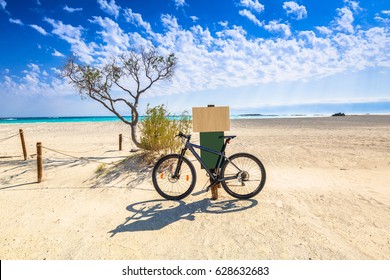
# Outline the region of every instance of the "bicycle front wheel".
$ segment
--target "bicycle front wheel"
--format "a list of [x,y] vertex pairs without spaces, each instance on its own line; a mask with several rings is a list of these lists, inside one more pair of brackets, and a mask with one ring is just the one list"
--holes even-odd
[[266,174],[264,166],[258,158],[250,154],[242,153],[231,155],[225,162],[221,169],[221,178],[223,178],[222,185],[226,192],[232,196],[239,199],[248,199],[254,196],[260,192],[264,186],[266,179]]
[[[184,198],[190,194],[194,188],[196,183],[196,175],[194,167],[188,159],[177,154],[171,154],[161,158],[156,164],[153,169],[152,174],[152,179],[154,187],[159,194],[163,197],[169,200],[179,200]],[[180,159],[181,159],[181,164],[179,172],[177,177],[174,176],[174,174]]]

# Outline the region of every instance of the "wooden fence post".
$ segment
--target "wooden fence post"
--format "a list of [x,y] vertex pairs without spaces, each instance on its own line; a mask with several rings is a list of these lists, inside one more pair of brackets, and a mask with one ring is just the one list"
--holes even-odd
[[215,186],[211,187],[212,199],[213,200],[217,200],[218,198],[218,188],[220,188],[220,183],[217,183]]
[[42,143],[40,142],[38,142],[36,146],[37,146],[37,181],[39,184],[42,180]]
[[19,131],[21,142],[22,148],[23,150],[24,160],[27,160],[27,152],[25,143],[23,129],[19,129]]
[[[218,198],[218,188],[221,188],[220,183],[217,183],[217,184],[211,187],[212,200],[217,200]],[[216,173],[216,169],[211,169],[210,171],[214,173],[215,171]],[[210,177],[210,183],[212,183],[212,179]]]
[[122,148],[122,134],[119,134],[119,149],[121,152]]

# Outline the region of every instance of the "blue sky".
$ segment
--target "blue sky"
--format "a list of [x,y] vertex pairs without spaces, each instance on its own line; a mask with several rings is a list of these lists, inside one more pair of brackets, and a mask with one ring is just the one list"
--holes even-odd
[[174,52],[178,58],[178,65],[173,81],[158,84],[143,96],[140,108],[141,113],[148,103],[152,105],[165,104],[174,113],[196,106],[204,106],[210,104],[230,106],[232,113],[299,114],[325,114],[341,111],[348,113],[390,113],[390,1],[370,1],[332,0],[325,1],[233,0],[88,0],[84,1],[66,0],[53,1],[45,0],[0,0],[0,117],[110,115],[107,111],[98,104],[87,99],[82,100],[66,80],[60,78],[59,73],[69,55],[76,54],[83,63],[99,66],[113,56],[132,48],[154,46],[163,54]]

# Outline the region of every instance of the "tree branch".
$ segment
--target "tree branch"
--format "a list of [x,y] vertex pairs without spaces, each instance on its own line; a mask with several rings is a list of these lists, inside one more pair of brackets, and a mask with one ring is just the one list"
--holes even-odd
[[[151,88],[157,81],[161,80],[170,79],[173,75],[177,61],[173,54],[166,57],[159,55],[153,47],[150,51],[142,51],[139,54],[133,51],[119,55],[119,65],[114,57],[110,63],[101,68],[97,68],[89,65],[78,65],[74,57],[69,58],[62,72],[62,76],[68,78],[71,84],[75,87],[82,97],[87,96],[98,102],[122,121],[131,126],[131,131],[132,139],[136,146],[141,147],[136,136],[136,127],[139,120],[138,105],[141,94]],[[125,98],[120,97],[114,98],[111,94],[111,90],[113,83],[132,98],[134,103]],[[128,122],[118,111],[116,106],[121,103],[126,105],[131,112],[132,120]],[[123,85],[122,80],[130,76],[136,85],[135,92]],[[147,84],[143,85],[144,81]]]

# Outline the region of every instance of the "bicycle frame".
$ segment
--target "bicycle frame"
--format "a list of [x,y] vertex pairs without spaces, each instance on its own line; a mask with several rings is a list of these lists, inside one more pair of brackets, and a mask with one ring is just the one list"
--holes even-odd
[[[211,184],[206,188],[208,189],[222,181],[237,179],[239,173],[243,171],[239,168],[232,162],[229,159],[225,154],[225,149],[228,142],[229,141],[225,141],[221,152],[202,146],[191,143],[187,137],[185,145],[182,149],[179,159],[178,165],[177,166],[173,177],[178,177],[182,162],[183,157],[188,149],[195,157],[201,165],[206,171],[212,180]],[[238,173],[236,176],[221,178],[218,173],[214,174],[206,165],[202,160],[200,156],[196,151],[195,148],[209,152],[214,154],[219,155],[219,157],[216,169],[220,169],[224,160],[229,161],[232,165],[236,167],[239,172]]]

